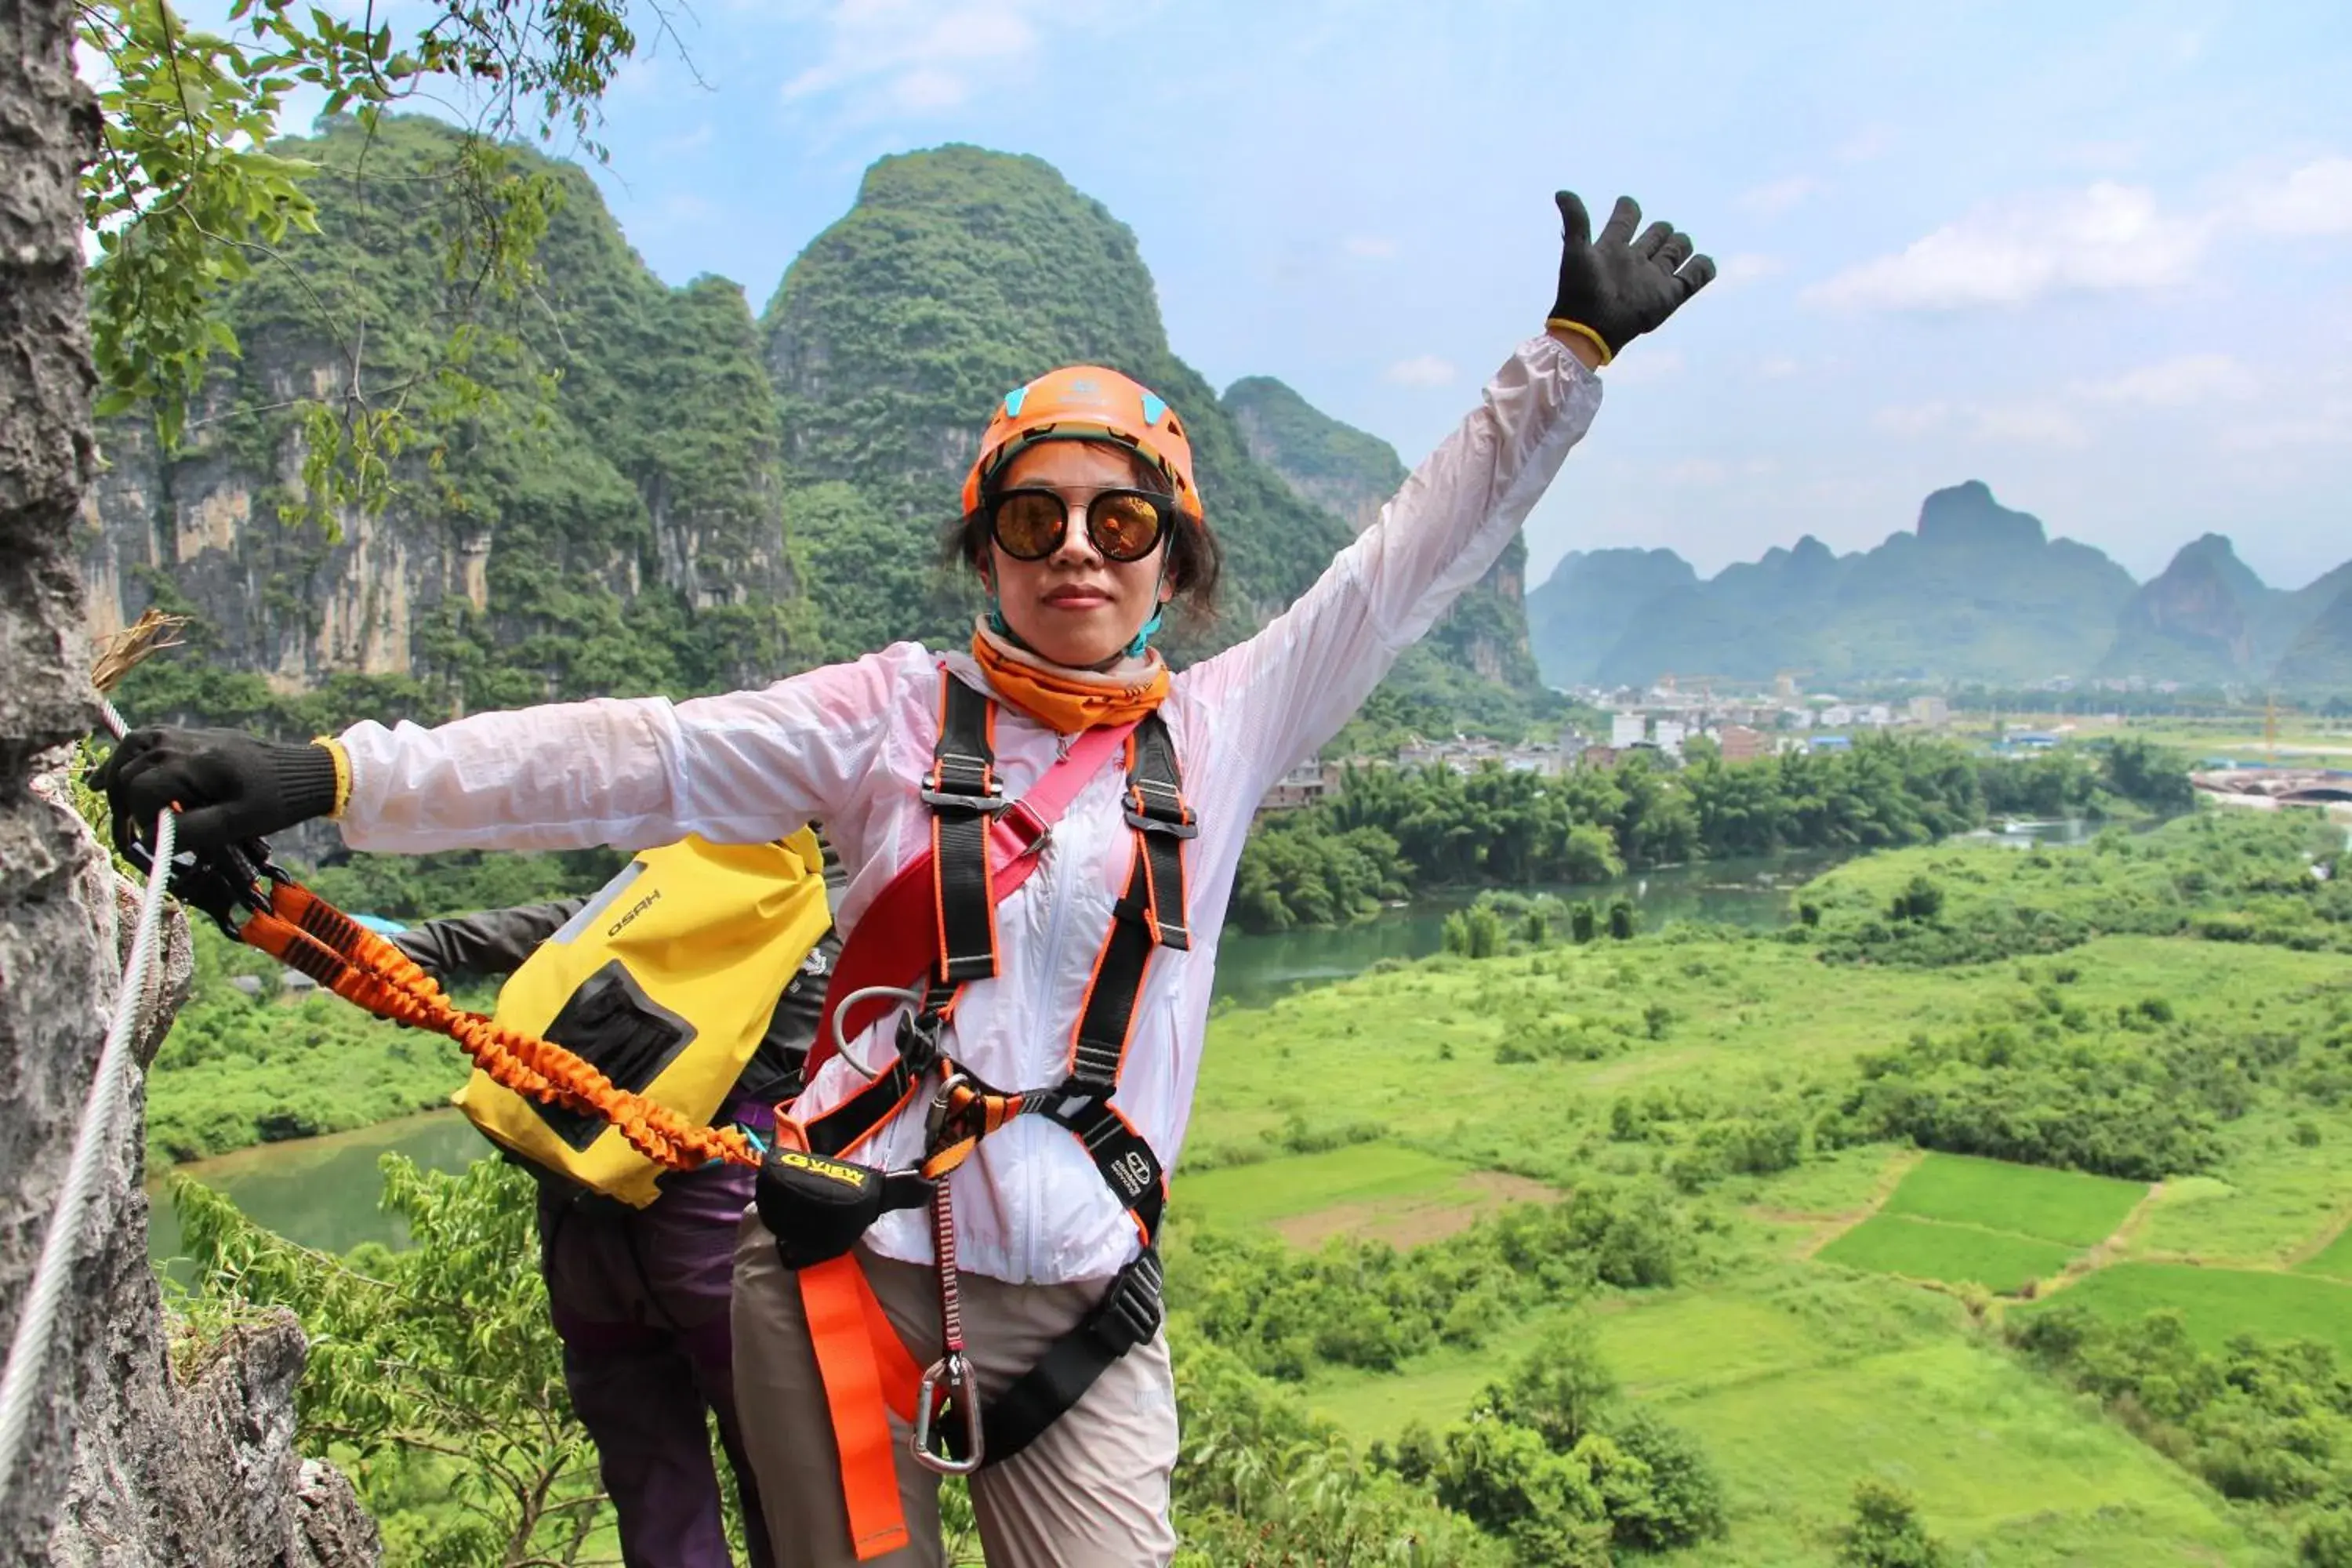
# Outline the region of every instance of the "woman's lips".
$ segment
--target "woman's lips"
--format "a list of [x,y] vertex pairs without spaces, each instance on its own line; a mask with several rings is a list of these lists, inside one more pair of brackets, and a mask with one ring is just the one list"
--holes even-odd
[[1097,590],[1076,588],[1056,589],[1045,595],[1045,603],[1055,607],[1068,609],[1080,609],[1095,607],[1108,602],[1108,595]]

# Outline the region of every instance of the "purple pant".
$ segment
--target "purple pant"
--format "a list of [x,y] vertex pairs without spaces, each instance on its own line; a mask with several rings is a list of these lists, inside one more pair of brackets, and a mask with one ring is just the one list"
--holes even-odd
[[617,1512],[623,1559],[629,1568],[732,1568],[706,1422],[713,1413],[740,1492],[752,1568],[772,1568],[772,1557],[752,1471],[742,1448],[733,1392],[730,1315],[733,1249],[740,1216],[752,1196],[753,1173],[734,1166],[715,1166],[664,1180],[662,1196],[642,1211],[592,1195],[570,1196],[551,1185],[542,1191],[538,1221],[554,1324],[563,1342],[566,1383],[576,1412],[597,1447],[602,1479]]

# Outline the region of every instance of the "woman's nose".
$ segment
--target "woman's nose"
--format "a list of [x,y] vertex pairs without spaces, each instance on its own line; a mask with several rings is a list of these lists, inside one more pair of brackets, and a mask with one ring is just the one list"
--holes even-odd
[[1095,547],[1088,529],[1087,502],[1066,501],[1067,514],[1060,542],[1053,553],[1053,561],[1073,566],[1087,566],[1100,563],[1103,558]]

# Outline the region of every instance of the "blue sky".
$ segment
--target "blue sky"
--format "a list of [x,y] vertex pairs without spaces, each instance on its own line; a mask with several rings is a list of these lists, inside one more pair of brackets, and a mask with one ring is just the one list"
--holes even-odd
[[878,154],[958,140],[1043,156],[1136,229],[1177,351],[1217,384],[1268,373],[1416,460],[1454,425],[1484,375],[1544,313],[1558,253],[1550,192],[1575,187],[1598,213],[1622,190],[1695,235],[1726,274],[1663,331],[1623,355],[1596,428],[1528,525],[1538,576],[1570,548],[1664,543],[1709,570],[1809,531],[1846,551],[1910,525],[1927,490],[1969,478],[2147,576],[2200,531],[2226,531],[2267,581],[2294,587],[2352,553],[2352,6],[2342,0],[2053,5],[1359,3],[1343,0],[1129,0],[1089,6],[1017,0],[707,0],[631,68],[609,100],[604,188],[635,245],[666,279],[723,273],[763,306],[795,252],[851,205],[861,170]]

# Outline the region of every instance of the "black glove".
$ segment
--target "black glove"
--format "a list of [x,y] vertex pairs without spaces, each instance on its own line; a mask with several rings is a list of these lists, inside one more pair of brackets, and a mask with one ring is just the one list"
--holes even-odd
[[1561,190],[1555,197],[1565,227],[1558,291],[1550,318],[1585,328],[1598,338],[1611,358],[1635,337],[1654,330],[1717,274],[1710,258],[1693,254],[1693,240],[1664,221],[1654,223],[1635,238],[1641,210],[1633,198],[1621,196],[1596,243],[1588,213],[1576,194]]
[[177,838],[181,847],[202,851],[222,844],[265,837],[335,810],[337,804],[337,772],[333,755],[319,744],[282,745],[227,729],[152,729],[130,732],[89,776],[90,785],[107,794],[117,847],[127,854],[135,839],[144,841],[163,809],[180,809]]
[[831,1260],[846,1252],[886,1211],[918,1206],[929,1199],[932,1184],[912,1171],[887,1173],[865,1165],[781,1148],[769,1153],[757,1176],[754,1200],[763,1224],[776,1239],[780,1260],[787,1269],[796,1270]]

